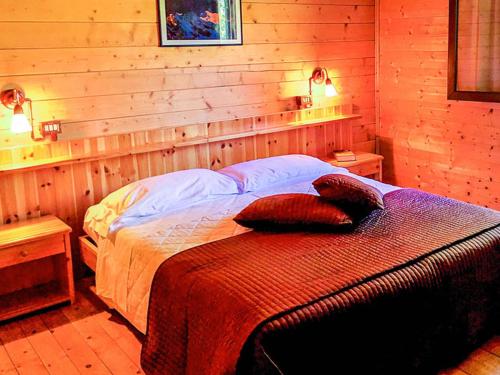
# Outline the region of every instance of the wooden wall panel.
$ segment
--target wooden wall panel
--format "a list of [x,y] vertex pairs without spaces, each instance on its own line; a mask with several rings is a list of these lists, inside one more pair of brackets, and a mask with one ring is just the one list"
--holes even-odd
[[500,104],[452,101],[447,100],[447,76],[448,0],[380,0],[380,119],[379,130],[381,149],[384,156],[384,179],[402,186],[415,187],[477,204],[500,209]]
[[[12,83],[21,85],[33,102],[33,115],[36,123],[56,118],[62,120],[63,132],[58,142],[32,142],[28,135],[13,135],[9,130],[11,112],[0,107],[0,170],[14,164],[74,155],[111,153],[156,144],[166,145],[150,152],[112,157],[0,175],[0,222],[7,223],[51,213],[59,216],[72,226],[75,234],[81,233],[81,221],[88,206],[97,202],[110,192],[137,179],[181,169],[197,167],[219,168],[229,164],[261,157],[296,152],[320,155],[345,146],[372,152],[375,147],[375,57],[374,0],[250,0],[242,2],[244,46],[159,48],[156,0],[134,0],[107,2],[99,0],[76,0],[69,3],[64,0],[20,0],[16,2],[0,1],[0,87]],[[340,95],[332,99],[324,97],[322,87],[314,87],[316,110],[307,115],[321,117],[338,113],[356,113],[363,117],[335,125],[322,125],[317,127],[175,148],[172,144],[210,136],[239,133],[251,126],[264,129],[287,123],[295,106],[295,96],[308,93],[308,77],[316,66],[326,66]]]
[[[63,120],[63,139],[74,139],[127,132],[261,115],[292,109],[294,105],[293,97],[307,92],[307,80],[313,68],[319,64],[328,68],[341,96],[333,100],[325,100],[320,89],[316,88],[317,103],[321,106],[346,102],[353,103],[368,120],[358,132],[364,133],[355,147],[374,148],[374,121],[369,114],[374,110],[374,0],[281,0],[270,3],[259,0],[251,0],[242,2],[244,46],[167,48],[159,48],[156,0],[137,0],[108,3],[78,0],[69,6],[63,0],[20,1],[14,5],[7,2],[0,3],[0,86],[10,83],[20,84],[33,100],[33,114],[37,122],[55,118]],[[0,149],[32,144],[26,135],[14,136],[8,131],[11,113],[0,108]]]
[[[317,156],[323,156],[336,149],[351,148],[353,140],[353,129],[359,126],[359,114],[338,120],[331,120],[334,116],[351,114],[352,105],[340,105],[313,110],[284,112],[269,115],[176,127],[168,127],[125,134],[58,142],[31,149],[12,149],[4,150],[0,162],[0,220],[3,224],[54,213],[72,226],[75,235],[81,233],[83,216],[89,206],[98,202],[109,193],[138,179],[182,169],[197,168],[218,169],[231,164],[263,157],[295,153],[304,153]],[[295,122],[303,120],[314,120],[311,125]],[[318,125],[313,122],[320,118],[329,120]],[[8,170],[14,163],[19,163],[18,169]],[[146,147],[142,152],[140,146]],[[62,162],[59,157],[66,158]]]

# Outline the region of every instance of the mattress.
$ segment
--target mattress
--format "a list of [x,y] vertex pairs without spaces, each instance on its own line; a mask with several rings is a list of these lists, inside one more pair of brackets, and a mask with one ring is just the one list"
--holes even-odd
[[[96,277],[96,291],[98,295],[108,300],[140,331],[144,333],[146,328],[149,297],[152,281],[155,273],[164,260],[187,249],[244,233],[250,230],[240,226],[232,220],[235,215],[254,200],[266,196],[284,193],[304,193],[317,194],[311,184],[319,175],[303,179],[295,180],[260,191],[238,195],[231,195],[199,202],[183,210],[144,219],[122,229],[112,238],[93,236],[98,246]],[[345,170],[340,172],[349,175],[377,188],[384,194],[400,188],[352,174]],[[88,230],[89,236],[93,232]]]

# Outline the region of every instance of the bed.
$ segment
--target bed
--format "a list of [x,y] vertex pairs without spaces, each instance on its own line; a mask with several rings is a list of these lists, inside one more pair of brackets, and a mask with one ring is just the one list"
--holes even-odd
[[[101,236],[86,225],[87,236],[81,239],[82,256],[86,263],[96,270],[96,292],[147,336],[143,352],[143,367],[147,373],[316,373],[335,368],[339,371],[365,371],[364,362],[356,361],[354,353],[363,351],[372,373],[410,372],[423,373],[454,359],[498,329],[496,325],[498,292],[499,214],[493,211],[474,208],[416,191],[410,191],[353,175],[340,167],[334,172],[349,175],[377,188],[394,201],[395,213],[391,218],[374,216],[362,228],[362,235],[346,245],[355,248],[362,238],[378,238],[372,244],[379,247],[386,243],[385,236],[394,241],[404,237],[400,232],[396,235],[390,231],[370,232],[375,223],[386,220],[398,222],[401,210],[407,210],[405,220],[414,220],[414,212],[432,214],[425,207],[453,207],[436,218],[449,217],[454,211],[475,213],[462,224],[461,238],[447,237],[435,243],[426,239],[440,236],[430,230],[419,240],[424,246],[407,258],[397,259],[396,253],[380,264],[381,269],[374,269],[340,280],[335,287],[339,293],[332,297],[330,289],[314,289],[301,296],[302,288],[291,287],[298,281],[285,276],[281,279],[289,293],[274,295],[265,287],[252,285],[255,280],[244,283],[250,285],[248,290],[219,291],[220,284],[204,274],[171,291],[163,289],[170,275],[178,274],[178,280],[188,280],[195,272],[176,269],[176,261],[190,263],[197,252],[215,253],[229,247],[244,252],[248,244],[254,241],[264,247],[267,241],[284,241],[282,234],[249,233],[249,229],[239,226],[232,219],[241,209],[261,197],[282,193],[316,193],[310,183],[320,175],[298,177],[262,190],[207,199],[179,210],[155,216],[122,228],[113,236]],[[286,295],[276,309],[259,307],[268,312],[245,319],[237,314],[231,318],[232,307],[222,304],[207,316],[193,318],[198,315],[194,286],[199,284],[206,295],[222,296],[229,301],[233,292],[240,295],[258,290],[273,301]],[[238,324],[238,334],[234,338],[227,332],[218,336],[196,325],[211,327],[221,321],[219,314],[227,314],[230,326]],[[170,345],[191,358],[178,361],[165,360],[165,356],[175,357],[172,351],[162,350],[175,335],[184,338],[182,344]],[[192,315],[194,338],[187,332],[172,332],[163,324],[171,316],[181,320],[174,325],[190,325]],[[289,247],[308,236],[308,246],[314,249],[326,238],[293,234],[288,240]],[[465,291],[472,293],[463,303],[454,298],[441,305],[443,295],[461,293]],[[230,263],[231,250],[221,264],[219,259],[207,259],[202,268],[215,263],[222,270],[224,262]],[[446,272],[438,272],[432,266],[418,272],[412,269],[426,263],[445,267]],[[348,264],[352,267],[362,263],[371,253],[359,253],[360,258]],[[165,305],[176,305],[177,300],[185,311],[173,313]],[[236,276],[251,279],[258,270],[253,269]],[[342,241],[349,236],[336,234],[327,241]],[[408,278],[408,272],[413,275],[413,281],[391,284],[396,280]],[[320,257],[308,259],[317,264],[327,260],[322,253]],[[412,200],[415,204],[409,209],[401,201]],[[440,350],[446,343],[449,350],[447,356]],[[415,233],[407,234],[418,237],[419,226],[415,224]],[[177,295],[183,287],[188,288],[185,295]],[[234,280],[235,275],[225,276],[224,281]],[[303,277],[315,280],[314,275],[305,273]],[[298,258],[306,260],[308,256],[298,252]],[[447,315],[441,311],[460,309]],[[329,306],[320,308],[310,301]],[[204,344],[198,345],[204,336],[208,335]],[[218,359],[216,352],[228,354]],[[432,319],[434,307],[439,313]],[[220,333],[229,328],[221,325]],[[405,314],[412,323],[400,317]],[[458,329],[445,328],[445,323]],[[416,321],[420,313],[423,323]],[[457,251],[469,256],[457,256]],[[212,353],[209,358],[202,353]],[[209,303],[200,296],[202,303]]]

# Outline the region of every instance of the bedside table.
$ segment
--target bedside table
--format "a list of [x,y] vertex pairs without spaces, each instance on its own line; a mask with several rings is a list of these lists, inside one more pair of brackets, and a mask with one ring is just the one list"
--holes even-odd
[[357,161],[338,162],[333,156],[322,159],[334,166],[342,167],[347,168],[350,172],[361,176],[366,177],[372,178],[379,181],[382,181],[382,166],[383,156],[375,154],[369,153],[355,152]]
[[44,308],[65,302],[74,302],[74,286],[70,242],[69,235],[71,228],[55,216],[45,216],[40,218],[0,226],[0,321],[8,319]]

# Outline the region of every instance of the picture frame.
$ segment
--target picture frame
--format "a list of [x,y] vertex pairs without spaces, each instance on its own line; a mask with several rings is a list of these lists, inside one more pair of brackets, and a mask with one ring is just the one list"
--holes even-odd
[[158,0],[160,31],[160,47],[196,46],[210,46],[239,45],[243,44],[242,31],[242,21],[241,0]]

